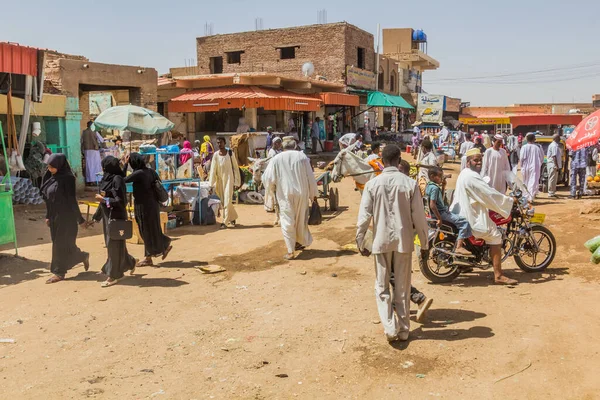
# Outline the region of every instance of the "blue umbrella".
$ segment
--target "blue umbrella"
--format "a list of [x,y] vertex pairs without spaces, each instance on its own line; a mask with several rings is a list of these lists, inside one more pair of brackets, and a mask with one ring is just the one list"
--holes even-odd
[[99,128],[106,129],[110,129],[123,131],[127,130],[132,132],[149,135],[156,135],[169,131],[174,127],[174,123],[158,113],[142,107],[131,105],[115,106],[107,109],[100,114],[94,121],[94,125]]

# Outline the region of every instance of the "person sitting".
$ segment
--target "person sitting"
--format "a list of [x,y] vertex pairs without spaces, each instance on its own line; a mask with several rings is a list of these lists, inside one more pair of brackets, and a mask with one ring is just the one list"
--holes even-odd
[[431,212],[437,220],[437,226],[440,227],[444,221],[456,226],[458,230],[458,238],[455,249],[456,254],[467,256],[472,255],[464,246],[464,241],[472,236],[470,225],[466,219],[456,214],[451,213],[448,208],[443,199],[443,194],[445,187],[445,179],[442,169],[438,167],[431,167],[428,172],[430,181],[428,183],[426,189],[426,195],[429,200],[429,205]]

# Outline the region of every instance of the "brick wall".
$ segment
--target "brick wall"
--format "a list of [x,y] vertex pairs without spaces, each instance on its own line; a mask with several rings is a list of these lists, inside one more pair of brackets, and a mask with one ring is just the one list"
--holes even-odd
[[[346,23],[326,24],[219,35],[197,38],[197,48],[198,70],[199,74],[210,74],[210,57],[223,57],[223,73],[268,72],[291,77],[302,77],[301,67],[306,62],[312,62],[315,67],[315,75],[321,75],[334,82],[343,82],[346,64],[355,64],[357,56],[357,45],[366,48],[366,56],[367,68],[373,68],[374,62],[373,39],[372,35]],[[297,46],[294,59],[280,59],[280,47]],[[240,64],[228,64],[226,52],[243,51]]]

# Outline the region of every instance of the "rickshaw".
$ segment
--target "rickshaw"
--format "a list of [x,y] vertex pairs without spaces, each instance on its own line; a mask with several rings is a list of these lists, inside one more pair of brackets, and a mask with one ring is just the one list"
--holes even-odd
[[[568,151],[566,148],[565,140],[561,140],[560,144],[562,151],[562,168],[558,172],[558,184],[563,184],[567,187],[569,186]],[[548,192],[548,188],[549,174],[547,168],[547,157],[544,155],[544,161],[541,172],[540,181],[541,190],[544,194]],[[547,154],[548,147],[552,143],[553,139],[551,136],[544,136],[538,135],[536,138],[536,143],[542,147],[544,154]]]

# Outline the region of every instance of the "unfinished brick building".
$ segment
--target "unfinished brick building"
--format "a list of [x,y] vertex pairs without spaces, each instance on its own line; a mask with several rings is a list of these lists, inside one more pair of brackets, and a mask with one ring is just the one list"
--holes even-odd
[[374,72],[375,68],[374,38],[371,34],[345,22],[255,31],[217,35],[197,38],[197,57],[198,63],[197,74],[210,74],[256,72],[264,72],[275,73],[283,76],[302,77],[302,65],[307,62],[312,62],[315,67],[315,77],[320,76],[329,81],[345,83],[345,71],[347,65]]

